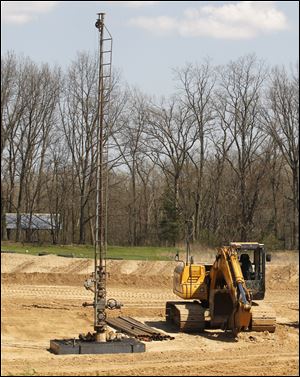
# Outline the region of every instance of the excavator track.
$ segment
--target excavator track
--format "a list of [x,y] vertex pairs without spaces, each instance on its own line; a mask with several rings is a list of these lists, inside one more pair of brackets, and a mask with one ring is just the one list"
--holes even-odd
[[275,332],[276,326],[276,313],[271,307],[264,303],[252,303],[251,312],[252,316],[251,319],[251,323],[250,330],[255,331],[267,331],[271,333]]
[[166,321],[175,325],[179,331],[186,332],[197,332],[205,330],[205,321],[206,309],[202,307],[200,303],[195,301],[193,302],[188,302],[166,302]]

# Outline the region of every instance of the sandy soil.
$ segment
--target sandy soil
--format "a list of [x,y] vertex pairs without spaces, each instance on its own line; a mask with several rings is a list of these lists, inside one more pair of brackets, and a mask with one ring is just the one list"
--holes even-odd
[[92,331],[93,313],[91,308],[82,308],[82,302],[92,302],[92,293],[85,290],[82,285],[85,278],[93,269],[93,260],[73,259],[50,256],[37,257],[27,255],[1,254],[1,273],[2,277],[1,294],[1,344],[2,366],[1,375],[132,375],[162,375],[166,376],[179,375],[299,375],[299,307],[298,290],[299,274],[298,255],[289,253],[275,256],[267,268],[267,292],[265,301],[273,306],[277,315],[277,328],[275,334],[263,333],[240,333],[237,339],[221,331],[208,331],[203,334],[192,335],[177,333],[164,322],[164,308],[165,302],[176,298],[171,291],[172,282],[171,277],[176,262],[125,261],[117,260],[108,262],[108,297],[113,297],[123,302],[124,306],[121,311],[108,312],[112,315],[130,315],[175,337],[174,340],[146,343],[146,352],[142,354],[56,356],[47,351],[50,339],[77,337],[79,333]]

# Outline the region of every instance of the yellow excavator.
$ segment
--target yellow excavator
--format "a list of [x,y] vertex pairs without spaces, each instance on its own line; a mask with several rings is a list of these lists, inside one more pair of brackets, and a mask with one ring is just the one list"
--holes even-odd
[[[274,310],[263,302],[265,294],[265,271],[266,261],[271,261],[271,255],[265,253],[264,245],[256,242],[233,242],[228,246],[219,247],[214,264],[195,264],[190,256],[190,251],[188,245],[186,261],[180,261],[174,270],[173,285],[173,292],[186,301],[170,301],[166,303],[166,321],[174,324],[182,332],[199,332],[208,328],[215,329],[231,330],[235,335],[239,332],[247,330],[254,331],[264,331],[275,332],[276,318]],[[180,258],[177,253],[177,261]]]

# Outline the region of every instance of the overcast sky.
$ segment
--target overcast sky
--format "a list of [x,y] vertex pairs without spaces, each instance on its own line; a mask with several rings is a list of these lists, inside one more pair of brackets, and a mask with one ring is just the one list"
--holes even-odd
[[215,64],[222,64],[248,53],[254,53],[271,64],[294,64],[298,61],[299,47],[299,5],[298,1],[119,1],[1,1],[1,53],[11,50],[30,57],[37,62],[46,62],[66,67],[76,56],[77,51],[97,52],[98,32],[94,25],[97,17],[96,12],[106,12],[106,25],[114,38],[113,57],[114,66],[121,70],[124,79],[131,85],[135,85],[148,94],[167,95],[173,91],[172,68],[183,66],[187,62],[196,62],[205,57],[210,57]]

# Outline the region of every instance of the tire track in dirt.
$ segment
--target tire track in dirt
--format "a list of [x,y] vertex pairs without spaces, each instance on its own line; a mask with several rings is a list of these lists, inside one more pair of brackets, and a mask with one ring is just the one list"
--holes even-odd
[[[92,266],[92,261],[87,259],[83,259],[85,260],[78,260],[74,262],[69,266],[67,266],[65,273],[68,274],[77,274],[83,271],[87,274],[88,274],[88,268]],[[61,272],[61,268],[60,270],[59,267],[57,272]],[[56,271],[51,271],[54,272]]]
[[[71,286],[50,286],[48,285],[44,286],[20,285],[10,285],[6,284],[1,286],[1,293],[10,297],[29,297],[34,296],[47,298],[51,297],[76,298],[80,299],[83,298],[89,298],[93,297],[92,293],[82,288],[78,288]],[[107,290],[107,296],[116,296],[120,299],[146,301],[165,301],[171,299],[175,299],[178,297],[167,291],[163,292],[155,290],[146,292],[142,290],[133,289],[124,291],[112,288]]]
[[27,261],[25,262],[24,262],[12,269],[11,273],[19,273],[24,271],[35,264],[34,263],[33,261]]
[[166,363],[166,360],[160,361],[156,359],[140,363],[136,366],[130,365],[118,366],[118,368],[103,369],[94,369],[91,373],[106,375],[104,374],[110,370],[115,375],[160,375],[164,376],[177,375],[207,375],[208,371],[210,374],[227,375],[232,375],[233,370],[237,370],[239,374],[243,372],[250,375],[256,372],[259,376],[263,372],[268,372],[275,361],[278,369],[280,364],[286,369],[287,363],[289,363],[297,361],[297,354],[293,355],[283,355],[266,360],[265,356],[258,355],[254,355],[251,357],[243,357],[230,359],[229,357],[213,359],[213,364],[211,360],[200,360],[195,357],[187,361],[169,360],[170,364]]
[[[30,285],[26,286],[10,284],[12,285],[2,285],[2,294],[9,303],[9,306],[19,309],[20,305],[16,303],[26,299],[27,306],[21,305],[25,310],[39,310],[51,312],[51,310],[59,312],[59,310],[71,310],[75,308],[80,311],[82,317],[83,312],[88,312],[87,309],[82,307],[83,302],[93,302],[93,294],[83,288],[77,288],[73,286],[34,286]],[[114,298],[123,303],[122,309],[119,311],[109,312],[110,316],[125,315],[136,317],[151,316],[164,316],[166,301],[176,299],[172,292],[166,291],[153,290],[146,292],[142,289],[136,290],[133,288],[129,290],[124,289],[120,290],[115,288],[113,289],[108,289],[107,298]],[[28,301],[34,302],[31,306],[27,304]]]
[[[156,375],[162,376],[181,375],[270,375],[270,370],[274,369],[275,363],[277,373],[271,375],[282,375],[283,368],[287,375],[296,375],[297,369],[298,353],[269,354],[267,359],[263,353],[238,356],[238,353],[233,356],[227,353],[220,357],[216,357],[216,353],[207,353],[201,355],[194,351],[188,353],[183,351],[179,361],[174,355],[167,352],[163,355],[156,353],[128,355],[113,355],[115,356],[98,355],[98,357],[88,355],[72,356],[61,356],[57,359],[52,358],[51,363],[53,367],[51,372],[45,369],[44,364],[33,359],[29,359],[31,366],[39,373],[43,372],[43,375],[64,375],[68,376],[77,375]],[[15,367],[19,369],[25,366],[18,361],[14,360]],[[80,359],[80,371],[77,364]],[[102,361],[99,366],[99,359]]]

